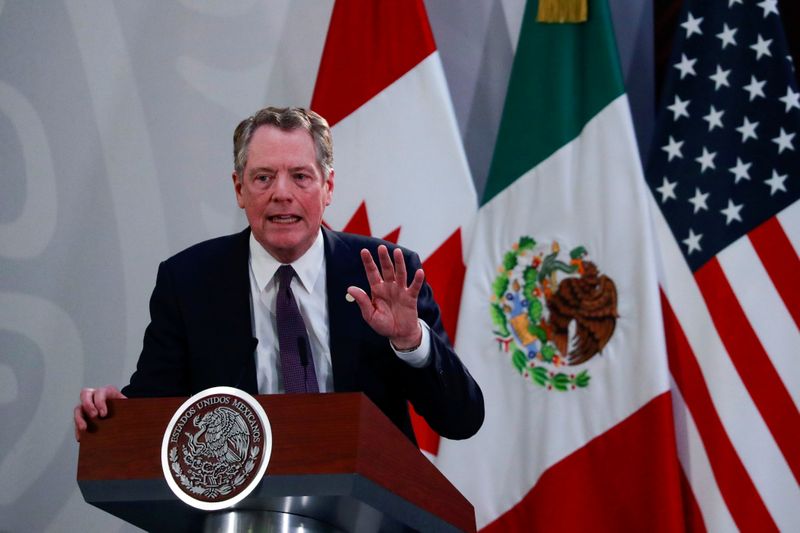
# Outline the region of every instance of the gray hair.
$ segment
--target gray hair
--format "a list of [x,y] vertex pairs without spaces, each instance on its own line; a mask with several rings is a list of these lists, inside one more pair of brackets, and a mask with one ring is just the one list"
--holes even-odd
[[329,177],[333,164],[333,155],[332,138],[328,122],[320,115],[309,109],[294,107],[279,108],[275,107],[266,107],[239,123],[234,132],[233,141],[234,168],[240,180],[247,163],[249,145],[254,132],[261,126],[273,126],[285,131],[291,131],[297,129],[302,129],[309,132],[315,145],[317,163],[326,181]]

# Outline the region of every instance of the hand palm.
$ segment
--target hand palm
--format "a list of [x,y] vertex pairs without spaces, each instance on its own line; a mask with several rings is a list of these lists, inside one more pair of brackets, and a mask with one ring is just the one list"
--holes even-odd
[[380,271],[367,249],[360,251],[370,288],[371,297],[358,287],[349,287],[348,292],[358,303],[364,319],[377,333],[390,339],[394,345],[400,348],[418,345],[421,336],[421,332],[417,318],[417,299],[425,276],[421,269],[416,271],[412,283],[408,286],[405,261],[400,249],[394,249],[394,265],[386,247],[382,245],[378,247],[378,255],[381,266]]

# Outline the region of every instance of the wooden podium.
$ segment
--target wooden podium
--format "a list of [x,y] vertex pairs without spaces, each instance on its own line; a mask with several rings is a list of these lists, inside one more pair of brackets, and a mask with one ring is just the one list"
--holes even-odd
[[304,530],[369,532],[380,531],[475,531],[474,508],[365,395],[358,393],[268,395],[256,397],[270,420],[273,437],[272,454],[264,477],[255,490],[232,508],[212,513],[198,510],[183,503],[172,492],[163,476],[160,458],[162,436],[172,416],[186,398],[131,399],[109,401],[109,416],[92,424],[81,439],[77,475],[78,484],[87,502],[148,531],[168,531],[237,530],[231,524],[247,514],[282,519],[283,525],[306,522]]

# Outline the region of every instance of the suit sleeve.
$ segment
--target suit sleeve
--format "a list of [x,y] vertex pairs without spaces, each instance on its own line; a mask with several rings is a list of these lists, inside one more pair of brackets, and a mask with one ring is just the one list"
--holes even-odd
[[134,397],[183,396],[189,394],[189,382],[187,358],[188,351],[184,324],[181,317],[180,308],[175,297],[174,284],[168,265],[165,261],[159,265],[156,284],[152,294],[149,305],[151,320],[145,331],[142,351],[135,371],[130,380],[130,384],[122,389],[124,395]]
[[[480,428],[484,419],[484,400],[479,386],[454,351],[442,325],[439,307],[435,301],[430,286],[425,282],[418,298],[418,316],[430,326],[430,360],[428,365],[422,368],[407,367],[408,376],[406,381],[407,393],[414,408],[440,436],[451,439],[465,439],[475,434]],[[406,261],[409,266],[408,270],[411,276],[421,266],[418,257],[414,253],[406,255]]]

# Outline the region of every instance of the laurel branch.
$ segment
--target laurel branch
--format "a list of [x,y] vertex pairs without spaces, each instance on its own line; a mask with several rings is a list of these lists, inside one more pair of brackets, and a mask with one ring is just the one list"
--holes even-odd
[[255,446],[250,449],[248,460],[243,464],[237,464],[218,466],[217,470],[223,469],[218,474],[226,479],[226,483],[216,487],[206,487],[200,482],[209,463],[196,456],[192,451],[193,446],[188,447],[184,446],[182,451],[184,455],[183,460],[187,467],[187,473],[183,472],[179,460],[177,447],[170,448],[169,453],[170,466],[179,482],[187,492],[213,500],[229,494],[237,487],[243,484],[255,467],[257,459],[260,453],[260,447]]

